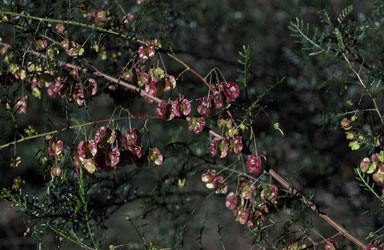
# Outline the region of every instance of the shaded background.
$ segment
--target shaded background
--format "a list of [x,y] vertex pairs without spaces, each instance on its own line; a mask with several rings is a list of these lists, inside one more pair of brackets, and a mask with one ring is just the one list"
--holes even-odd
[[[269,118],[264,114],[260,115],[256,124],[259,152],[268,156],[268,164],[279,173],[291,179],[294,186],[308,194],[315,194],[315,200],[325,212],[349,230],[361,238],[384,224],[377,216],[363,213],[379,203],[371,198],[371,194],[360,189],[352,169],[357,166],[364,155],[359,152],[351,152],[343,131],[337,125],[343,117],[337,115],[346,111],[344,103],[354,95],[353,91],[343,93],[343,85],[324,83],[330,79],[331,69],[336,66],[324,57],[309,57],[291,37],[287,26],[297,16],[314,25],[323,26],[318,16],[319,11],[327,7],[337,15],[347,4],[354,4],[354,14],[350,18],[357,22],[364,20],[370,9],[375,7],[372,1],[276,1],[209,1],[165,1],[155,6],[157,11],[146,13],[151,19],[143,30],[155,31],[152,36],[163,38],[163,49],[172,48],[177,55],[204,76],[214,67],[218,67],[228,81],[238,78],[238,51],[246,44],[251,48],[251,78],[248,84],[250,99],[254,100],[267,89],[285,76],[284,81],[268,93],[262,100]],[[186,174],[187,184],[180,192],[186,194],[182,200],[172,200],[171,196],[164,195],[164,206],[171,206],[168,213],[152,211],[147,219],[152,223],[146,229],[148,238],[163,247],[177,246],[180,234],[185,233],[184,246],[187,250],[199,248],[197,239],[204,224],[202,240],[205,249],[221,249],[220,236],[227,249],[250,249],[252,240],[246,229],[234,221],[232,213],[224,207],[224,196],[210,195],[199,180],[202,168]],[[27,182],[27,190],[37,192],[48,184],[41,176],[34,155],[43,142],[37,140],[21,144],[16,149],[22,153],[23,163],[19,168],[11,170],[8,166],[13,147],[0,151],[0,185],[9,187],[16,176],[22,176]],[[36,245],[28,238],[23,238],[26,219],[15,209],[8,209],[9,202],[0,201],[0,249],[32,249]],[[140,241],[132,226],[124,219],[125,215],[135,216],[143,204],[137,200],[123,206],[106,221],[107,230],[101,234],[105,239],[105,246],[133,242],[131,248],[136,248]],[[151,140],[164,147],[169,143],[186,140],[197,148],[204,148],[209,142],[205,135],[192,135],[183,123],[168,123],[162,122],[151,122]],[[106,94],[101,93],[97,101],[90,104],[89,110],[94,120],[109,118],[116,103]],[[40,131],[48,131],[53,128],[40,121],[46,119],[40,111],[39,100],[31,99],[31,110],[19,123],[20,129],[32,123]],[[192,99],[203,95],[207,92],[200,81],[190,73],[186,73],[178,87]],[[164,170],[146,170],[139,179],[131,180],[131,187],[140,187],[139,192],[148,193]],[[135,13],[139,8],[134,1],[109,1],[103,2],[91,1],[95,9],[122,9]],[[45,16],[42,10],[52,8],[55,14],[67,4],[63,1],[36,1],[28,4],[35,16]],[[12,124],[7,113],[1,111],[0,139],[1,145],[12,140]],[[177,151],[170,151],[166,156],[165,169],[178,169],[170,179],[177,184],[177,177],[182,173]],[[100,65],[112,75],[116,75],[124,63],[123,59],[114,61],[99,61],[94,57],[95,64]],[[120,104],[138,113],[146,111],[155,115],[154,108],[150,109],[140,103],[133,104],[131,97],[123,97]],[[321,221],[309,211],[307,217],[326,238],[336,232]],[[48,113],[59,126],[64,120],[61,115],[60,104],[50,103]],[[167,71],[176,75],[184,69],[169,58],[164,58]],[[109,56],[125,48],[123,43],[110,44],[107,39]],[[196,214],[188,224],[188,231],[180,231],[180,225],[185,224],[193,210]],[[285,136],[274,130],[271,120],[280,124]],[[3,29],[0,33],[4,40],[13,40]],[[341,249],[351,249],[349,243],[341,240]],[[76,116],[80,121],[86,115],[81,109]],[[51,243],[54,237],[48,235],[46,241]],[[70,134],[65,142],[72,142]],[[137,126],[144,124],[134,121]],[[74,247],[67,243],[64,247]],[[76,39],[84,40],[81,35]]]

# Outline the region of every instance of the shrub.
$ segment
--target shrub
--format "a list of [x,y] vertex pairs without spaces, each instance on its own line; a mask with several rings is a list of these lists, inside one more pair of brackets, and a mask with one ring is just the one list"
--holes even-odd
[[[121,248],[133,249],[190,248],[212,248],[220,244],[224,249],[228,237],[223,231],[250,237],[247,247],[296,249],[315,248],[335,249],[353,244],[364,249],[382,248],[382,228],[365,230],[367,245],[353,228],[344,227],[317,205],[311,191],[311,179],[321,179],[327,172],[340,183],[341,177],[327,165],[332,157],[332,142],[324,142],[324,148],[318,150],[308,138],[320,141],[332,136],[330,131],[321,131],[320,125],[326,126],[337,120],[353,151],[362,151],[365,155],[360,163],[355,163],[354,174],[361,187],[370,193],[361,193],[371,202],[368,212],[381,222],[383,201],[381,191],[384,178],[384,151],[382,147],[382,69],[381,65],[383,4],[376,5],[366,18],[353,18],[353,6],[345,7],[338,16],[333,16],[328,8],[320,12],[322,28],[313,28],[298,17],[290,22],[289,30],[308,55],[295,48],[283,47],[284,60],[293,62],[298,68],[285,71],[286,77],[273,70],[277,80],[265,77],[268,83],[261,86],[254,86],[260,76],[268,73],[268,66],[255,72],[251,65],[257,63],[250,46],[241,46],[235,65],[213,54],[213,59],[230,66],[234,74],[227,74],[214,65],[204,76],[197,67],[210,65],[204,62],[192,68],[191,59],[182,54],[202,54],[202,59],[209,60],[199,48],[193,49],[190,35],[212,26],[202,20],[190,22],[185,10],[191,7],[189,2],[139,1],[124,4],[117,1],[93,2],[38,1],[34,2],[4,2],[0,11],[1,30],[1,111],[4,118],[1,150],[6,176],[0,197],[25,215],[25,236],[32,236],[40,248],[79,247],[88,249]],[[297,151],[283,149],[293,144],[300,148],[301,178],[306,180],[301,192],[295,188],[299,167],[279,168],[279,154],[288,153],[292,158]],[[214,1],[206,1],[190,13],[207,21],[210,17],[202,14],[210,9],[223,23],[223,30],[232,30],[231,25]],[[321,96],[307,102],[311,106],[303,111],[302,121],[287,117],[285,111],[291,109],[305,97],[300,91],[309,88],[310,97]],[[132,230],[128,233],[117,230],[118,238],[105,233],[112,219],[119,221],[109,227],[117,228],[129,225]],[[292,127],[306,123],[302,135],[294,133]],[[322,98],[327,111],[322,115],[316,100]],[[216,227],[218,244],[207,242]],[[334,229],[319,230],[315,224],[320,221]],[[35,179],[20,170],[24,168],[40,175]],[[249,10],[230,11],[236,18]],[[311,81],[318,85],[303,87],[303,81]],[[211,225],[213,214],[218,225]],[[324,89],[334,94],[317,93]],[[318,170],[308,169],[308,165],[317,166]],[[305,151],[306,146],[313,146],[310,152]],[[198,36],[203,40],[205,32]],[[296,103],[290,100],[300,98]]]

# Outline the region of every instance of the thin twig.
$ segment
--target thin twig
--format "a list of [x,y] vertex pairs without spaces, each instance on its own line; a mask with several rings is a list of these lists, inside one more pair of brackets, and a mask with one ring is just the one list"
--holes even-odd
[[364,91],[367,90],[367,92],[373,103],[376,111],[379,117],[382,124],[384,124],[384,121],[381,113],[377,105],[376,100],[366,88],[366,86],[363,81],[360,75],[360,73],[355,70],[352,65],[350,61],[347,56],[343,52],[343,57],[351,71],[355,74],[358,79],[359,82],[364,89]]
[[151,119],[163,119],[156,116],[132,116],[128,117],[121,117],[113,119],[108,119],[96,121],[89,122],[82,124],[78,125],[74,125],[60,129],[47,132],[30,136],[24,137],[2,145],[0,145],[0,150],[1,150],[10,146],[13,145],[26,141],[38,138],[44,137],[48,135],[53,135],[59,133],[64,132],[68,130],[80,128],[87,126],[92,126],[97,124],[106,123],[112,121],[116,121],[134,119],[146,119],[144,120]]
[[49,18],[43,18],[35,16],[13,12],[7,11],[1,11],[0,9],[0,14],[23,17],[24,18],[35,20],[42,22],[51,23],[57,23],[70,25],[82,27],[92,30],[117,36],[134,41],[140,44],[147,45],[148,45],[148,43],[144,41],[131,36],[126,35],[112,30],[99,27],[93,24],[92,25],[74,21],[64,20],[55,19]]
[[338,236],[342,236],[343,235],[339,232],[335,233],[335,234],[331,236],[326,239],[320,240],[322,241],[317,242],[312,245],[311,245],[306,248],[310,248],[325,244],[329,242],[330,242],[331,239],[334,239],[340,237]]

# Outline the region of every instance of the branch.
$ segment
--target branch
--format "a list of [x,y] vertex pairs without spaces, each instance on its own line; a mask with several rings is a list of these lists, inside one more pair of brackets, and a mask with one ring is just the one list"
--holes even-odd
[[[165,100],[158,98],[150,95],[143,91],[139,88],[129,83],[102,72],[90,63],[88,62],[94,71],[89,73],[91,73],[96,76],[101,77],[107,80],[115,83],[125,87],[136,92],[142,96],[150,99],[157,103],[160,103]],[[28,140],[29,140],[47,135],[55,134],[67,130],[67,128],[64,129],[52,131],[42,134],[26,137],[20,139],[0,146],[0,150],[11,145]],[[84,72],[89,72],[87,68],[64,62],[60,60],[56,60],[59,66],[75,69]],[[43,59],[48,60],[47,56],[39,52],[32,50],[27,49],[26,52],[34,55]],[[211,129],[206,126],[204,129],[206,131],[210,134],[216,137],[223,138],[217,133]],[[0,42],[0,46],[11,47],[11,45],[6,43]],[[92,125],[95,123],[91,122],[84,125],[79,126],[85,126]],[[70,126],[69,129],[76,128],[80,127],[78,126]],[[201,77],[198,73],[193,70],[195,73]],[[185,120],[187,118],[180,118]]]
[[189,71],[199,78],[208,88],[212,91],[211,85],[198,73],[193,69],[189,66],[183,61],[175,56],[175,55],[168,52],[167,55],[181,64]]
[[[146,45],[151,44],[132,36],[128,36],[119,32],[114,31],[110,29],[101,28],[96,26],[74,21],[54,19],[50,18],[43,18],[14,12],[4,11],[0,10],[0,14],[23,17],[29,19],[36,20],[41,22],[54,23],[60,23],[87,28],[96,31],[112,35],[131,40],[140,44]],[[173,54],[169,52],[166,52],[167,55],[181,64],[189,71],[191,72],[201,80],[202,80],[207,87],[211,89],[210,85],[203,77],[190,67],[184,62],[178,58]],[[36,55],[40,53],[34,51],[32,54]],[[161,49],[158,46],[157,49]]]
[[287,189],[287,192],[293,195],[300,197],[300,199],[304,204],[308,205],[311,209],[313,211],[317,214],[330,225],[334,228],[346,238],[353,242],[355,244],[361,247],[361,248],[366,249],[366,245],[358,239],[355,237],[344,228],[328,216],[320,211],[317,206],[313,203],[309,201],[297,190],[289,185],[289,183],[282,177],[272,169],[269,169],[268,172],[271,176],[283,186]]
[[134,41],[140,44],[147,45],[149,44],[144,41],[139,39],[138,39],[134,37],[123,34],[119,32],[114,31],[110,29],[101,28],[94,25],[93,24],[91,25],[79,22],[66,20],[62,20],[49,18],[43,18],[35,16],[13,12],[5,11],[1,11],[0,9],[0,14],[23,17],[29,19],[36,20],[41,22],[52,23],[57,23],[70,25],[82,27],[86,28],[103,33],[105,33],[117,36]]
[[[314,203],[310,202],[298,191],[294,188],[290,187],[289,183],[272,169],[270,169],[266,172],[268,172],[270,176],[287,189],[287,192],[295,196],[299,196],[301,201],[308,206],[317,214],[330,225],[336,229],[340,233],[355,244],[365,249],[366,248],[365,244],[348,232],[348,231],[325,214],[320,212],[318,208]],[[102,77],[105,79],[125,87],[139,93],[141,96],[149,98],[155,102],[159,103],[163,101],[162,99],[152,96],[144,92],[139,88],[127,82],[120,80],[98,70],[95,66],[91,65],[94,71],[95,72],[91,72],[96,76]],[[197,72],[193,70],[187,65],[179,59],[172,54],[168,53],[168,55],[182,64],[189,70],[197,76],[208,86],[210,85]],[[82,67],[67,63],[57,60],[59,65],[78,69],[87,72],[87,69]],[[220,139],[224,139],[225,138],[214,131],[207,127],[203,128],[210,134]],[[46,59],[46,56],[38,52],[30,50],[26,50],[26,52]],[[21,142],[27,140],[23,137],[22,139],[0,146],[0,150],[3,148],[16,143]],[[34,136],[28,137],[27,141],[28,140],[43,136],[43,134]],[[45,133],[45,135],[49,134],[53,134],[61,132],[57,130]],[[3,43],[0,43],[0,45],[9,47],[11,45]],[[89,125],[94,124],[92,121]],[[5,12],[0,11],[1,14]],[[180,118],[185,120],[185,118]]]
[[320,240],[322,241],[316,242],[317,243],[311,245],[311,246],[308,246],[308,248],[312,248],[313,247],[315,250],[316,248],[316,246],[322,245],[328,243],[326,242],[330,242],[329,240],[335,239],[339,237],[342,234],[339,232],[331,236],[326,239]]
[[20,139],[1,145],[0,146],[0,150],[1,150],[15,144],[34,139],[47,136],[47,135],[51,135],[73,129],[80,128],[87,126],[92,126],[98,124],[105,123],[113,121],[127,120],[132,119],[163,119],[156,116],[131,116],[129,117],[118,117],[120,118],[102,120],[89,122],[83,124],[70,126],[62,129],[56,130],[51,131],[35,135],[24,137]]

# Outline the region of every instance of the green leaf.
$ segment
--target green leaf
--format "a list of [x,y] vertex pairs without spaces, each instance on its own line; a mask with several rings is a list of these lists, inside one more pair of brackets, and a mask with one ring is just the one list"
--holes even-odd
[[378,156],[379,161],[383,163],[384,163],[384,151],[380,151],[379,155]]
[[338,43],[343,50],[345,49],[345,45],[343,41],[343,38],[339,29],[337,28],[335,28],[336,38],[337,36]]
[[353,141],[349,143],[349,148],[350,146],[351,150],[358,150],[360,147],[359,143],[357,142],[359,141]]

